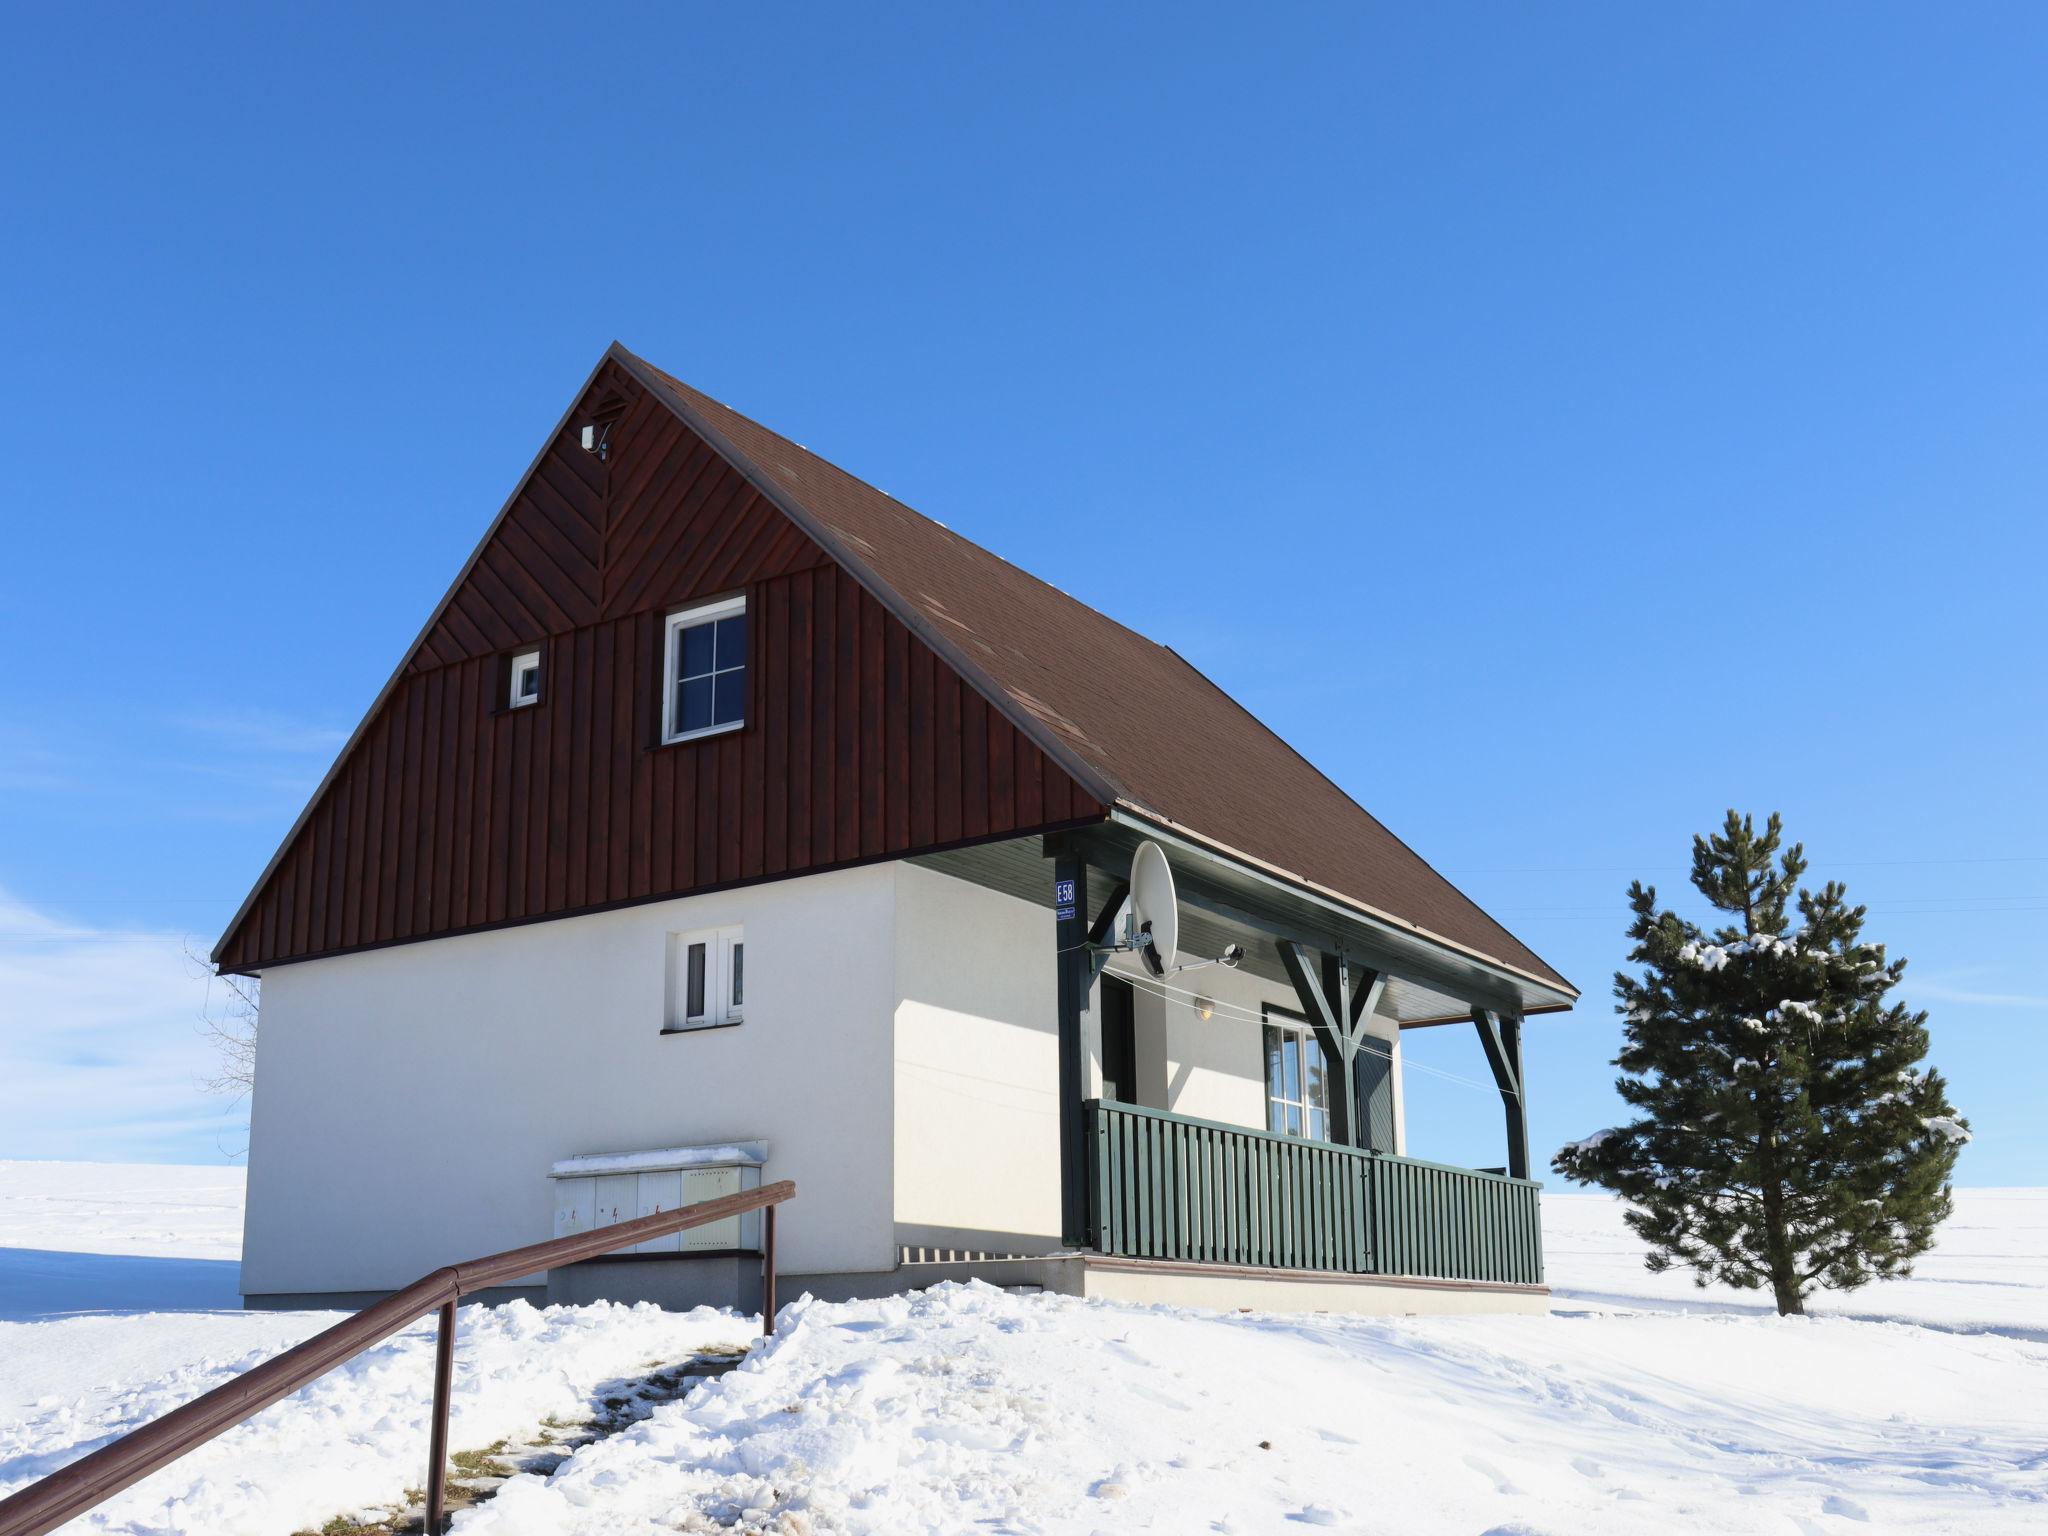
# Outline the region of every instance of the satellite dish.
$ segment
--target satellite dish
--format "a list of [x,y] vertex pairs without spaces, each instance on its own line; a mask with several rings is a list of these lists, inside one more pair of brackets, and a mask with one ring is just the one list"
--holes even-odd
[[1175,968],[1178,933],[1178,908],[1173,875],[1162,847],[1148,840],[1140,846],[1132,862],[1128,915],[1130,943],[1152,975],[1159,979]]

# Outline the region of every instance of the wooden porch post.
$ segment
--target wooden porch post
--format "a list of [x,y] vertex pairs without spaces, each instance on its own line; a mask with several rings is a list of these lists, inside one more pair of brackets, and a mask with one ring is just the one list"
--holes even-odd
[[1529,1153],[1521,1055],[1520,1016],[1474,1008],[1472,1017],[1504,1106],[1507,1144],[1507,1165],[1510,1176],[1523,1179],[1529,1178]]
[[1392,1151],[1392,1121],[1388,1123],[1385,1148],[1375,1148],[1366,1103],[1359,1086],[1359,1061],[1368,1033],[1368,1020],[1376,1012],[1385,988],[1385,975],[1363,967],[1355,973],[1343,953],[1322,955],[1319,978],[1311,972],[1299,944],[1283,938],[1276,945],[1325,1058],[1328,1073],[1337,1086],[1331,1102],[1332,1140],[1339,1144],[1371,1150]]
[[1083,1110],[1087,1081],[1084,1027],[1092,981],[1091,954],[1087,947],[1089,935],[1088,876],[1086,861],[1068,847],[1057,850],[1054,863],[1058,1007],[1057,1026],[1058,1060],[1057,1081],[1063,1247],[1089,1247],[1086,1188],[1087,1172],[1086,1126]]
[[[1353,1047],[1352,1076],[1359,1134],[1355,1144],[1362,1148],[1389,1153],[1398,1151],[1390,1083],[1393,1070],[1392,1054],[1370,1039],[1369,1020],[1376,1015],[1387,984],[1384,973],[1362,967],[1353,978],[1349,1016]],[[1380,1108],[1376,1131],[1375,1104]]]

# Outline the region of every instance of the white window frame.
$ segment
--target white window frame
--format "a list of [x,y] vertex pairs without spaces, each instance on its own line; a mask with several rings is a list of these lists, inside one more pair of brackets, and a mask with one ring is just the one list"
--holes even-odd
[[[537,647],[516,653],[512,657],[508,673],[506,708],[511,709],[530,707],[540,702],[544,676],[541,649]],[[530,697],[522,696],[519,691],[521,673],[530,666],[534,672],[536,679],[535,691]]]
[[[1261,1036],[1262,1078],[1266,1070],[1267,1031],[1292,1037],[1297,1048],[1299,1098],[1286,1097],[1284,1082],[1265,1081],[1268,1133],[1306,1140],[1331,1140],[1330,1074],[1313,1028],[1303,1016],[1268,1003],[1264,1009],[1265,1029]],[[1312,1059],[1324,1067],[1321,1078],[1323,1091],[1319,1099],[1310,1093],[1311,1079],[1309,1064]],[[1298,1132],[1285,1129],[1285,1110],[1298,1112],[1301,1128]],[[1324,1134],[1319,1137],[1312,1134],[1312,1113],[1320,1112]],[[1282,1128],[1273,1129],[1273,1106],[1282,1107]]]
[[[746,597],[742,595],[673,612],[667,616],[663,654],[662,685],[662,741],[664,745],[697,739],[741,729],[745,724],[744,710],[741,720],[715,724],[691,731],[679,731],[676,727],[676,711],[682,634],[685,630],[746,612]],[[749,659],[746,670],[750,670],[754,646],[751,634],[748,640]]]
[[[673,933],[668,936],[666,999],[663,1033],[675,1033],[736,1025],[744,1022],[744,928],[736,925]],[[704,991],[702,1012],[689,1013],[689,969],[692,950],[701,944],[704,954]],[[735,996],[735,981],[740,982],[740,996]]]

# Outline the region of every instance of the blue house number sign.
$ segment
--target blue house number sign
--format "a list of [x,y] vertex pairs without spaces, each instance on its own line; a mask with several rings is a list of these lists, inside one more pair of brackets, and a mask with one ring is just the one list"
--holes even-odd
[[1075,886],[1074,880],[1055,880],[1054,885],[1056,920],[1067,920],[1074,918],[1076,909]]

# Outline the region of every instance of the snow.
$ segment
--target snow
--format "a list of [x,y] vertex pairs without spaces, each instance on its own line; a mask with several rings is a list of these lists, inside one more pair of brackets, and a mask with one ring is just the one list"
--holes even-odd
[[551,1166],[551,1176],[557,1178],[587,1177],[593,1175],[672,1170],[680,1168],[740,1164],[761,1165],[766,1159],[765,1143],[754,1142],[743,1144],[668,1148],[626,1153],[585,1154],[562,1159]]
[[[1279,1533],[1305,1526],[1389,1536],[1595,1536],[1608,1532],[2015,1532],[2037,1528],[2048,1497],[2048,1190],[1967,1191],[1917,1276],[1822,1300],[1813,1319],[1776,1319],[1756,1293],[1695,1289],[1684,1274],[1649,1275],[1614,1202],[1602,1196],[1546,1196],[1547,1251],[1555,1303],[1551,1317],[1373,1319],[1145,1308],[951,1285],[909,1298],[786,1307],[777,1337],[735,1371],[457,1517],[465,1536],[763,1530],[790,1536],[1111,1531]],[[405,1333],[106,1506],[73,1531],[285,1533],[394,1500],[422,1479],[432,1331]],[[0,1491],[19,1485],[329,1323],[331,1313],[146,1312],[73,1315],[72,1298],[47,1293],[38,1321],[0,1322]],[[613,1382],[749,1334],[747,1318],[608,1306],[540,1310],[516,1304],[462,1312],[454,1443],[460,1449],[530,1432],[545,1416],[582,1417]],[[45,1253],[93,1242],[105,1257],[231,1263],[234,1216],[218,1170],[139,1171],[0,1164],[0,1235]]]
[[245,1173],[240,1168],[0,1160],[0,1322],[77,1311],[237,1307]]
[[1569,1143],[1562,1149],[1563,1153],[1582,1155],[1595,1151],[1608,1140],[1621,1133],[1620,1128],[1607,1128],[1596,1132],[1580,1140]]
[[[1917,1260],[1912,1277],[1877,1282],[1852,1292],[1818,1292],[1807,1303],[1814,1316],[1909,1322],[1946,1330],[1997,1333],[2048,1345],[2048,1189],[1956,1189],[1954,1215],[1940,1228],[1934,1250]],[[1673,1269],[1658,1276],[1643,1269],[1641,1242],[1623,1225],[1621,1203],[1606,1195],[1546,1193],[1542,1202],[1546,1272],[1556,1312],[1575,1307],[1685,1309],[1701,1313],[1766,1314],[1773,1312],[1767,1294],[1722,1286],[1696,1287],[1689,1271]]]
[[[76,1532],[200,1531],[225,1536],[269,1536],[321,1525],[334,1516],[396,1503],[423,1481],[434,1352],[434,1329],[424,1323],[376,1347],[64,1528]],[[10,1491],[203,1392],[343,1316],[335,1312],[235,1316],[154,1314],[0,1326],[0,1402],[13,1401],[0,1428],[0,1492]],[[529,1434],[546,1418],[582,1419],[610,1384],[646,1375],[654,1364],[683,1360],[703,1347],[744,1345],[748,1331],[741,1319],[706,1308],[687,1314],[664,1313],[651,1305],[537,1308],[516,1303],[461,1309],[450,1440],[455,1449],[487,1447],[502,1438]],[[157,1354],[152,1375],[135,1371],[120,1351],[144,1340]],[[80,1349],[91,1350],[96,1372],[80,1369]]]
[[[0,1494],[12,1491],[341,1320],[337,1312],[169,1311],[165,1307],[237,1308],[244,1175],[240,1169],[0,1161]],[[394,1502],[423,1480],[434,1339],[432,1323],[424,1323],[371,1350],[64,1529],[69,1532],[196,1532],[274,1536]],[[451,1436],[454,1449],[475,1448],[530,1431],[550,1415],[580,1420],[614,1383],[712,1347],[743,1347],[759,1324],[709,1309],[674,1315],[647,1305],[541,1309],[515,1304],[461,1309]]]
[[739,1529],[876,1536],[973,1530],[1285,1532],[1305,1523],[1356,1532],[1543,1533],[1931,1531],[2035,1529],[2048,1486],[2040,1429],[2048,1419],[2048,1351],[1997,1337],[1953,1335],[1907,1325],[1647,1313],[1406,1320],[1181,1312],[947,1285],[914,1297],[786,1309],[776,1340],[743,1367],[570,1461],[551,1478],[521,1478],[457,1523],[462,1536],[575,1536]]

